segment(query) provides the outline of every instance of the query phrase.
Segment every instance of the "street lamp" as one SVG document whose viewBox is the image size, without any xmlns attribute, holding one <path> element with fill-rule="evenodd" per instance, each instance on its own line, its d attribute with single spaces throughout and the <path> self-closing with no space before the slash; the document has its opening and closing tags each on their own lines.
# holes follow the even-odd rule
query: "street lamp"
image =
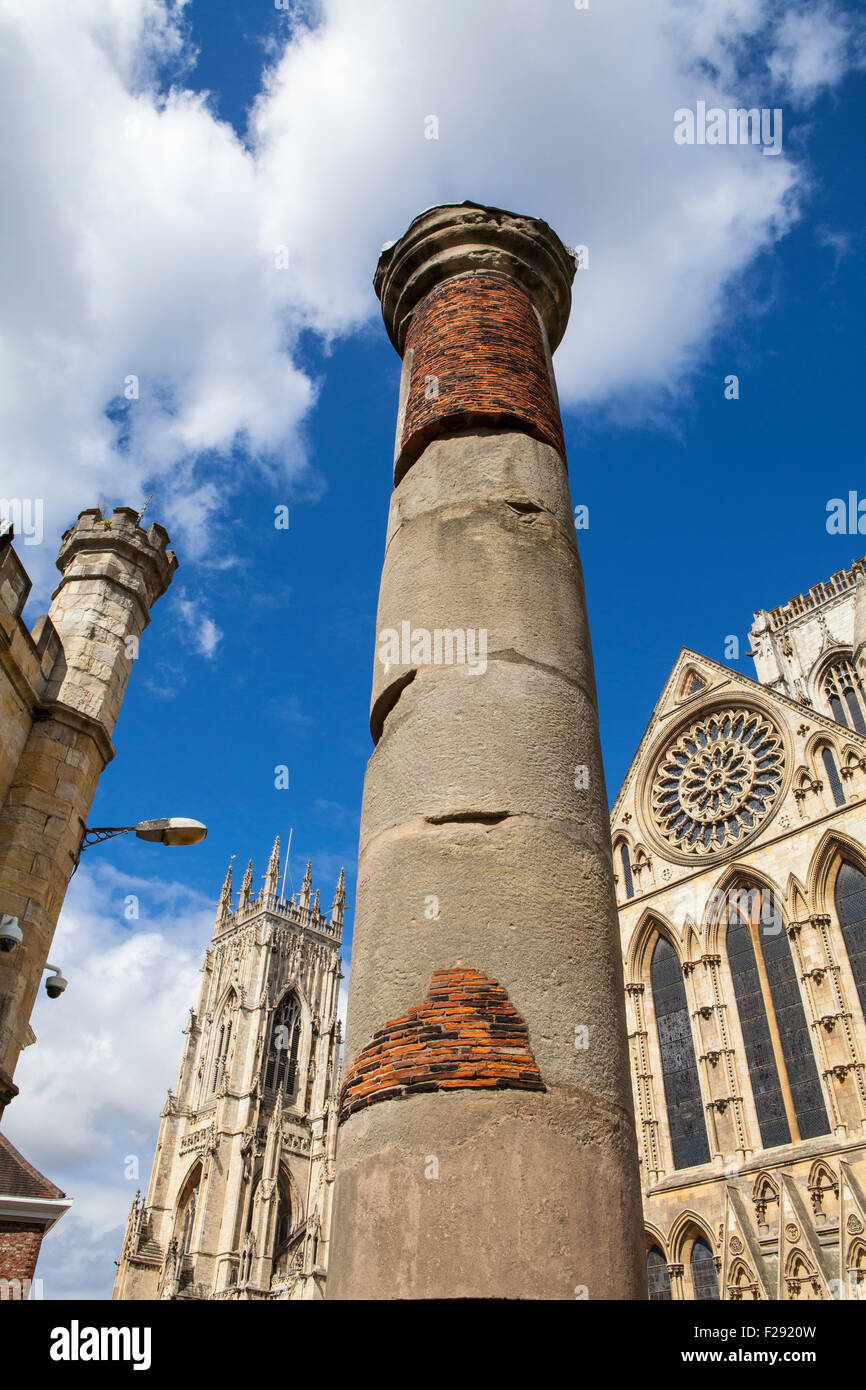
<svg viewBox="0 0 866 1390">
<path fill-rule="evenodd" d="M 207 827 L 199 821 L 187 818 L 176 817 L 142 821 L 135 825 L 115 827 L 85 827 L 79 848 L 79 856 L 88 847 L 127 833 L 134 832 L 138 838 L 171 846 L 186 846 L 198 844 L 204 840 L 207 834 Z"/>
</svg>

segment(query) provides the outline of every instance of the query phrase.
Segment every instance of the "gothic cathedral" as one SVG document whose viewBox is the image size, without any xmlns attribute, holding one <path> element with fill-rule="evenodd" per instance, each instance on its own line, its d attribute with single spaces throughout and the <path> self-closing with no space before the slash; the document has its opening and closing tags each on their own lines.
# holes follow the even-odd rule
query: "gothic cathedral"
<svg viewBox="0 0 866 1390">
<path fill-rule="evenodd" d="M 651 1299 L 805 1300 L 866 1297 L 866 563 L 861 560 L 781 607 L 757 613 L 750 638 L 757 682 L 694 652 L 681 651 L 613 808 L 611 823 L 620 916 Z"/>
<path fill-rule="evenodd" d="M 281 897 L 279 843 L 277 839 L 259 896 L 252 898 L 252 862 L 247 866 L 236 909 L 232 908 L 232 873 L 230 867 L 221 893 L 212 941 L 206 954 L 198 1006 L 190 1015 L 176 1093 L 167 1094 L 147 1199 L 136 1198 L 129 1217 L 114 1291 L 114 1299 L 315 1299 L 323 1297 L 334 1170 L 341 1035 L 337 1016 L 345 890 L 342 870 L 329 918 L 322 914 L 308 864 L 300 894 L 286 901 Z"/>
</svg>

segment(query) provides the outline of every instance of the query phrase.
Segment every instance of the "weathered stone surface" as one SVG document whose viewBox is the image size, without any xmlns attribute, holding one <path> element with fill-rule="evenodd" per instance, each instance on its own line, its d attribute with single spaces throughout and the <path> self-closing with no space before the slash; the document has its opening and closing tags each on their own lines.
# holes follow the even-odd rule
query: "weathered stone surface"
<svg viewBox="0 0 866 1390">
<path fill-rule="evenodd" d="M 434 646 L 436 632 L 463 633 L 471 664 L 480 669 L 477 654 L 509 653 L 560 672 L 583 687 L 594 701 L 595 691 L 581 571 L 572 526 L 566 529 L 550 511 L 540 510 L 524 494 L 512 500 L 460 501 L 406 520 L 393 535 L 386 552 L 377 619 L 377 643 L 370 725 L 375 739 L 380 735 L 383 697 L 412 670 L 425 665 L 424 641 L 428 633 L 432 667 L 438 654 L 444 666 L 450 651 L 443 640 L 440 653 Z M 453 442 L 454 464 L 459 466 L 463 441 Z M 398 660 L 393 661 L 394 633 L 399 637 Z"/>
<path fill-rule="evenodd" d="M 566 531 L 573 530 L 573 516 L 565 461 L 554 448 L 521 432 L 488 429 L 454 434 L 447 439 L 432 441 L 392 495 L 385 548 L 401 525 L 426 512 L 473 501 L 491 503 L 513 499 L 527 500 L 552 513 Z M 459 442 L 459 454 L 455 454 L 453 446 Z"/>
<path fill-rule="evenodd" d="M 516 816 L 491 825 L 466 822 L 432 825 L 422 820 L 407 822 L 371 843 L 360 856 L 345 1060 L 347 1069 L 386 1019 L 399 1016 L 424 996 L 436 969 L 461 966 L 480 969 L 500 982 L 529 1029 L 530 1044 L 546 1083 L 583 1086 L 630 1110 L 627 1061 L 623 1055 L 624 1007 L 622 992 L 613 988 L 621 976 L 616 916 L 604 898 L 612 876 L 605 848 L 572 825 Z M 576 1028 L 589 1028 L 589 1047 L 576 1047 Z"/>
<path fill-rule="evenodd" d="M 645 1298 L 643 1262 L 632 1259 L 623 1235 L 640 1225 L 640 1198 L 630 1122 L 580 1090 L 540 1093 L 518 1092 L 421 1094 L 379 1105 L 351 1116 L 341 1128 L 328 1289 L 330 1299 L 490 1298 L 564 1300 Z"/>
<path fill-rule="evenodd" d="M 490 658 L 485 675 L 472 676 L 465 668 L 423 668 L 403 690 L 385 721 L 384 733 L 370 760 L 365 781 L 360 849 L 387 828 L 411 818 L 525 814 L 574 821 L 609 855 L 608 814 L 605 787 L 600 763 L 596 707 L 590 695 L 558 674 L 516 657 Z"/>
<path fill-rule="evenodd" d="M 371 727 L 376 744 L 365 782 L 345 1065 L 348 1079 L 339 1144 L 329 1298 L 473 1297 L 628 1298 L 644 1296 L 645 1264 L 611 853 L 589 635 L 564 457 L 531 435 L 556 395 L 545 344 L 550 391 L 539 388 L 539 354 L 522 363 L 498 345 L 496 321 L 465 329 L 483 359 L 475 376 L 480 412 L 501 403 L 507 424 L 500 433 L 453 431 L 458 419 L 473 419 L 472 371 L 439 312 L 424 312 L 425 298 L 454 276 L 507 275 L 529 295 L 554 346 L 565 327 L 574 262 L 546 225 L 495 210 L 467 206 L 426 212 L 381 260 L 376 281 L 392 340 L 406 352 L 397 437 L 411 443 L 398 452 L 379 607 Z M 491 1024 L 498 1048 L 509 1042 L 538 1068 L 509 1066 L 457 990 L 451 1008 L 430 1012 L 430 981 L 493 981 L 508 999 Z M 463 416 L 449 416 L 447 371 L 444 398 L 426 409 L 411 373 L 430 369 L 441 349 Z M 462 288 L 451 297 L 462 311 L 481 298 Z M 522 428 L 509 418 L 508 403 L 519 403 Z"/>
</svg>

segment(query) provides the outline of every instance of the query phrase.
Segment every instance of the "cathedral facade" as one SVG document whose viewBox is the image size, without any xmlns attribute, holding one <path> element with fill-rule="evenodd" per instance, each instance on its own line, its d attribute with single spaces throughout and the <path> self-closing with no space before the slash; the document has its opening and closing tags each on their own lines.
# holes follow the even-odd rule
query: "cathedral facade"
<svg viewBox="0 0 866 1390">
<path fill-rule="evenodd" d="M 231 867 L 219 900 L 212 942 L 207 950 L 198 1005 L 190 1014 L 177 1088 L 164 1106 L 149 1189 L 143 1200 L 138 1193 L 129 1216 L 113 1295 L 115 1299 L 321 1299 L 327 1263 L 336 1136 L 341 1036 L 338 1010 L 345 889 L 342 870 L 329 917 L 321 912 L 308 865 L 300 894 L 285 900 L 281 894 L 279 845 L 276 841 L 259 896 L 252 897 L 252 862 L 248 865 L 235 908 L 233 904 Z"/>
<path fill-rule="evenodd" d="M 636 1121 L 640 1146 L 650 1299 L 816 1300 L 866 1298 L 866 594 L 866 563 L 861 560 L 775 610 L 757 613 L 750 637 L 757 681 L 689 650 L 680 652 L 613 808 L 611 826 L 621 928 Z"/>
</svg>

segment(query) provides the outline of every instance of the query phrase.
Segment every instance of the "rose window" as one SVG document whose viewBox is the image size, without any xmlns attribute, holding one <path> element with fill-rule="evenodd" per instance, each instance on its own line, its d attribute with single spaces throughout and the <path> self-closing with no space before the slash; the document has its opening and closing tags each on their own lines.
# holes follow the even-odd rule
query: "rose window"
<svg viewBox="0 0 866 1390">
<path fill-rule="evenodd" d="M 727 849 L 747 839 L 769 813 L 781 790 L 783 775 L 783 749 L 781 735 L 766 716 L 747 710 L 727 710 L 703 718 L 682 734 L 675 745 L 662 756 L 652 786 L 652 808 L 657 828 L 668 842 L 677 850 L 700 855 Z"/>
</svg>

